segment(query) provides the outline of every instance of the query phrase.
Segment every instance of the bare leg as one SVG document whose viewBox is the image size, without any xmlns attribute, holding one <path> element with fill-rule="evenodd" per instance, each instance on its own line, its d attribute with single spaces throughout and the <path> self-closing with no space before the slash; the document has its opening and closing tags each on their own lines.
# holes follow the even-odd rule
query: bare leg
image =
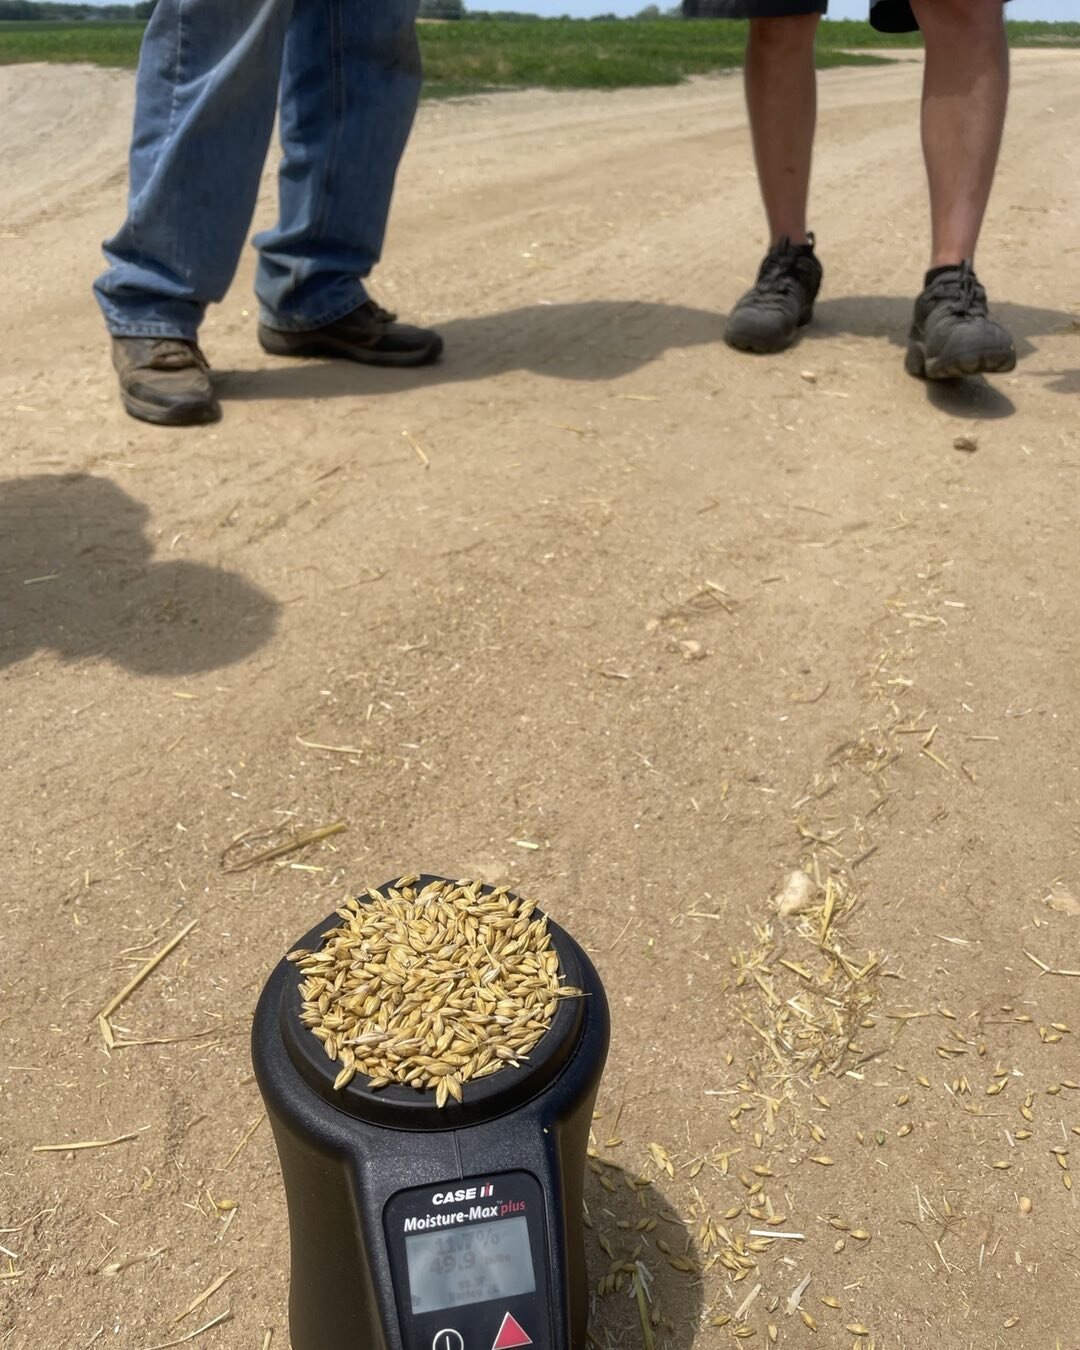
<svg viewBox="0 0 1080 1350">
<path fill-rule="evenodd" d="M 816 80 L 814 60 L 814 42 L 819 14 L 751 20 L 744 72 L 746 95 L 756 166 L 770 234 L 770 248 L 786 235 L 795 245 L 807 242 L 807 206 L 816 113 Z"/>
<path fill-rule="evenodd" d="M 912 9 L 923 33 L 926 51 L 922 109 L 922 141 L 929 186 L 932 232 L 931 267 L 955 264 L 973 257 L 994 177 L 1006 112 L 1009 61 L 1001 0 L 912 0 Z"/>
</svg>

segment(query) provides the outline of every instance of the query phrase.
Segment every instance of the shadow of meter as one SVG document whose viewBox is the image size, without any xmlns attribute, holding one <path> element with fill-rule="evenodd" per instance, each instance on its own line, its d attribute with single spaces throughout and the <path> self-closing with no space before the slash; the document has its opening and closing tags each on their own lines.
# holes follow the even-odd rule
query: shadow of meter
<svg viewBox="0 0 1080 1350">
<path fill-rule="evenodd" d="M 559 998 L 551 1023 L 525 1059 L 462 1085 L 460 1099 L 436 1106 L 434 1091 L 393 1084 L 373 1090 L 361 1073 L 335 1091 L 338 1068 L 302 1019 L 301 972 L 285 959 L 272 971 L 257 1006 L 252 1043 L 255 1072 L 273 1129 L 286 1191 L 291 1241 L 290 1332 L 295 1350 L 585 1350 L 588 1297 L 582 1214 L 585 1165 L 593 1105 L 607 1054 L 610 1018 L 602 985 L 588 957 L 568 933 L 547 921 L 561 981 L 582 991 L 582 997 Z M 342 922 L 334 913 L 301 939 L 298 947 L 318 952 L 325 934 Z M 424 876 L 415 882 L 416 889 L 441 879 Z"/>
</svg>

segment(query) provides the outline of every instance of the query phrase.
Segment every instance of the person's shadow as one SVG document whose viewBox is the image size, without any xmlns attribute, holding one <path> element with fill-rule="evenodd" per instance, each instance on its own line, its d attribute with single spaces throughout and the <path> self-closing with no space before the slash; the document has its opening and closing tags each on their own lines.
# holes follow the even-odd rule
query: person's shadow
<svg viewBox="0 0 1080 1350">
<path fill-rule="evenodd" d="M 456 318 L 437 325 L 444 339 L 447 356 L 439 363 L 407 372 L 409 389 L 488 378 L 515 371 L 529 371 L 561 379 L 608 382 L 657 360 L 667 350 L 719 343 L 722 338 L 724 315 L 678 305 L 639 301 L 597 301 L 531 305 L 495 314 Z M 223 397 L 236 401 L 276 398 L 320 398 L 401 392 L 403 372 L 366 366 L 361 374 L 344 362 L 295 361 L 260 370 L 227 370 L 220 375 Z"/>
<path fill-rule="evenodd" d="M 904 297 L 863 295 L 828 298 L 816 302 L 813 325 L 805 330 L 804 340 L 826 342 L 842 334 L 882 338 L 897 346 L 905 347 L 912 311 L 912 300 Z M 981 376 L 942 381 L 924 381 L 928 400 L 942 411 L 964 418 L 991 419 L 1006 417 L 1015 412 L 1015 405 L 998 385 Z M 1000 321 L 1013 336 L 1019 361 L 1029 360 L 1038 350 L 1033 338 L 1069 331 L 1077 323 L 1075 314 L 1005 302 L 992 302 L 990 315 Z M 1048 389 L 1061 393 L 1080 392 L 1080 369 L 1035 372 L 1049 377 Z"/>
<path fill-rule="evenodd" d="M 457 318 L 438 325 L 446 344 L 446 357 L 440 363 L 408 372 L 408 388 L 413 389 L 490 378 L 519 370 L 561 379 L 608 382 L 647 366 L 669 350 L 721 343 L 726 316 L 720 312 L 646 301 L 593 301 L 531 305 L 495 314 Z M 234 401 L 292 398 L 315 399 L 401 392 L 402 371 L 367 367 L 361 372 L 348 363 L 329 360 L 275 364 L 264 369 L 222 371 L 218 376 L 224 397 Z M 902 347 L 911 318 L 911 299 L 891 296 L 849 296 L 823 299 L 816 304 L 814 325 L 804 331 L 802 341 L 827 341 L 839 334 L 884 338 Z M 1006 394 L 983 377 L 926 383 L 927 398 L 947 413 L 968 418 L 996 418 L 1010 415 L 1016 408 Z M 1037 350 L 1031 338 L 1061 331 L 1076 319 L 1067 313 L 1002 302 L 992 309 L 1013 334 L 1019 357 L 1029 357 Z M 1080 370 L 1042 372 L 1053 377 L 1048 387 L 1056 392 L 1080 392 Z"/>
<path fill-rule="evenodd" d="M 589 1344 L 594 1347 L 643 1346 L 642 1313 L 630 1271 L 639 1262 L 645 1302 L 656 1350 L 690 1350 L 700 1329 L 704 1305 L 702 1276 L 696 1271 L 702 1259 L 695 1249 L 693 1235 L 657 1188 L 606 1160 L 598 1173 L 591 1168 L 585 1173 L 586 1255 L 590 1292 Z M 685 1260 L 696 1268 L 689 1271 L 675 1269 L 670 1260 Z"/>
<path fill-rule="evenodd" d="M 144 534 L 150 511 L 106 478 L 79 474 L 29 476 L 0 483 L 0 669 L 44 649 L 67 661 L 103 657 L 137 674 L 175 676 L 209 670 L 235 662 L 263 645 L 275 631 L 281 606 L 273 598 L 235 573 L 185 560 L 154 561 L 152 544 Z"/>
</svg>

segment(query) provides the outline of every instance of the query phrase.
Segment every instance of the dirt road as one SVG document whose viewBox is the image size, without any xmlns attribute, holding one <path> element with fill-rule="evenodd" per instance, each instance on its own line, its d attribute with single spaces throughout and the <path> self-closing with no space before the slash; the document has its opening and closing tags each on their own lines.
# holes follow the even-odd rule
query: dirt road
<svg viewBox="0 0 1080 1350">
<path fill-rule="evenodd" d="M 250 262 L 203 335 L 223 382 L 225 421 L 207 430 L 160 432 L 123 417 L 88 285 L 122 209 L 131 77 L 86 69 L 2 68 L 0 658 L 4 676 L 0 1348 L 8 1350 L 146 1349 L 198 1330 L 197 1350 L 286 1347 L 287 1234 L 272 1143 L 249 1067 L 246 1038 L 260 982 L 284 950 L 349 891 L 412 870 L 507 879 L 545 904 L 593 953 L 613 1000 L 614 1034 L 590 1174 L 590 1279 L 600 1285 L 591 1326 L 600 1348 L 643 1345 L 624 1262 L 649 1269 L 659 1346 L 785 1345 L 875 1348 L 1076 1350 L 1080 1214 L 1070 1159 L 1080 1157 L 1080 790 L 1077 506 L 1080 502 L 1080 52 L 1023 52 L 979 270 L 1022 355 L 1014 375 L 953 389 L 926 388 L 902 373 L 902 336 L 927 252 L 914 64 L 825 72 L 813 220 L 827 274 L 817 322 L 793 352 L 759 361 L 721 344 L 723 317 L 756 268 L 762 233 L 737 79 L 610 95 L 528 93 L 424 107 L 406 160 L 377 298 L 445 332 L 445 363 L 420 375 L 276 362 L 255 347 Z M 264 846 L 342 819 L 344 833 L 244 871 L 225 870 Z M 110 1051 L 95 1016 L 192 919 L 198 923 L 113 1014 Z M 779 917 L 772 897 L 800 865 L 822 883 L 804 913 Z M 124 1137 L 101 1148 L 35 1153 L 34 1147 Z M 183 1320 L 173 1321 L 226 1271 L 228 1282 Z M 784 1306 L 807 1274 L 800 1312 Z"/>
</svg>

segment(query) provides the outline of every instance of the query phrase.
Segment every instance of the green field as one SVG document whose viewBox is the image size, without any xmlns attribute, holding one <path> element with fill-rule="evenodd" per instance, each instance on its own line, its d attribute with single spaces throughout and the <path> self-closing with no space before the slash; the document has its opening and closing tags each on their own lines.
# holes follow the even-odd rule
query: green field
<svg viewBox="0 0 1080 1350">
<path fill-rule="evenodd" d="M 609 88 L 680 83 L 685 77 L 741 66 L 745 24 L 707 21 L 625 21 L 543 20 L 510 22 L 494 20 L 421 25 L 428 97 L 441 97 L 508 88 Z M 0 64 L 22 62 L 85 62 L 114 67 L 134 67 L 143 26 L 138 23 L 48 23 L 0 22 Z M 918 35 L 882 35 L 863 22 L 823 22 L 817 47 L 820 66 L 872 62 L 876 57 L 851 55 L 845 48 L 917 46 Z M 1012 45 L 1080 45 L 1080 23 L 1009 23 Z"/>
</svg>

